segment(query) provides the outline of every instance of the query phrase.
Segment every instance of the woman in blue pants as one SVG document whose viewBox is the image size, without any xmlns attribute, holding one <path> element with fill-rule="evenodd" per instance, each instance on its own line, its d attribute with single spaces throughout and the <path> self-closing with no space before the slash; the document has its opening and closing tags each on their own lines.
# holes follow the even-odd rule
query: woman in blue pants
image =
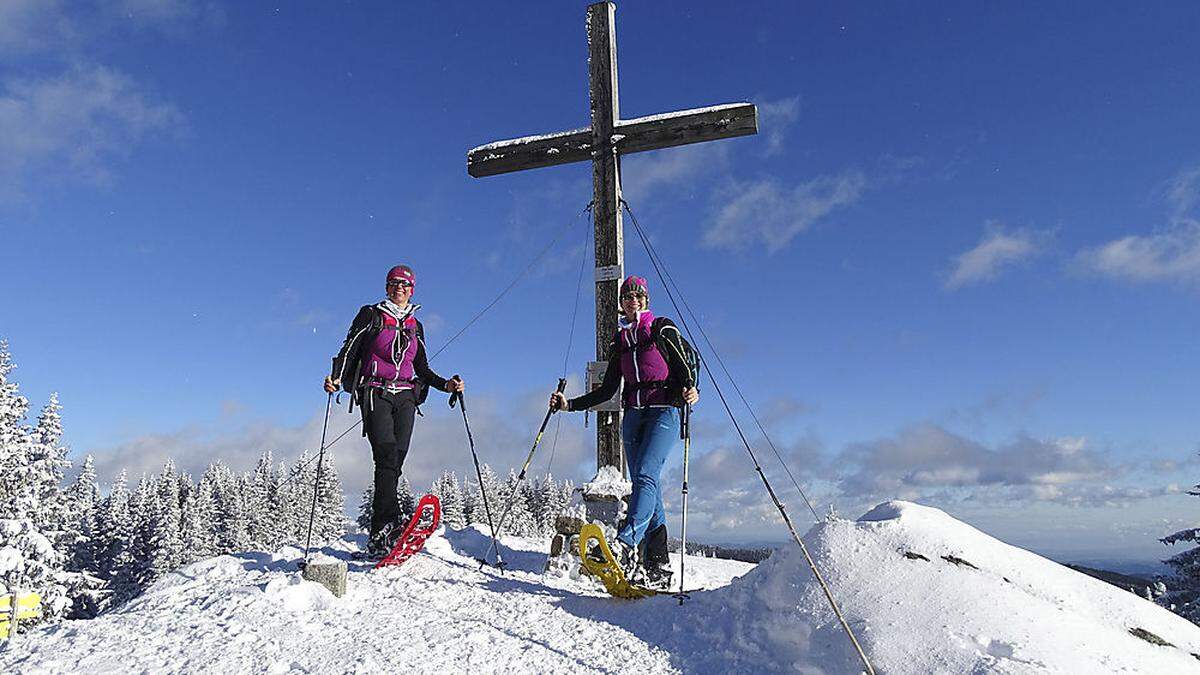
<svg viewBox="0 0 1200 675">
<path fill-rule="evenodd" d="M 628 276 L 619 290 L 622 316 L 608 354 L 608 364 L 600 388 L 570 400 L 557 391 L 550 399 L 551 409 L 573 411 L 584 410 L 611 398 L 624 380 L 622 438 L 632 486 L 627 516 L 619 527 L 615 554 L 628 577 L 641 566 L 650 585 L 669 587 L 671 574 L 667 552 L 667 534 L 662 494 L 661 473 L 670 452 L 680 444 L 680 408 L 696 402 L 699 398 L 678 329 L 670 319 L 654 316 L 648 309 L 647 283 L 643 277 Z"/>
</svg>

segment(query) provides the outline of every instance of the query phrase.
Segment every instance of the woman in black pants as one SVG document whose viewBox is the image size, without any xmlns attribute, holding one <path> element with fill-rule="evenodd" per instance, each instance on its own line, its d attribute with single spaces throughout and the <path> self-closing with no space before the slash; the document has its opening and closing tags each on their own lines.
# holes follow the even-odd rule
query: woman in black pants
<svg viewBox="0 0 1200 675">
<path fill-rule="evenodd" d="M 404 461 L 408 452 L 417 407 L 423 402 L 428 386 L 447 392 L 462 392 L 465 384 L 457 375 L 447 381 L 430 369 L 425 351 L 422 325 L 414 316 L 420 306 L 410 302 L 415 283 L 415 274 L 406 264 L 389 269 L 386 282 L 386 299 L 376 304 L 361 307 L 350 327 L 342 348 L 334 359 L 331 374 L 325 378 L 324 389 L 331 394 L 340 387 L 351 394 L 362 411 L 364 432 L 371 444 L 374 463 L 373 508 L 367 554 L 371 559 L 388 554 L 389 535 L 404 525 L 397 522 L 400 511 L 396 492 Z"/>
</svg>

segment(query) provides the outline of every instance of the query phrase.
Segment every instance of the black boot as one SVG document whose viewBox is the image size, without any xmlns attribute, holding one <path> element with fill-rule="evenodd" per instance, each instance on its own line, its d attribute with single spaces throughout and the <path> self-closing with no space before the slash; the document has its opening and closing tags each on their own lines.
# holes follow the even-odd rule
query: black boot
<svg viewBox="0 0 1200 675">
<path fill-rule="evenodd" d="M 666 524 L 663 524 L 646 533 L 644 540 L 645 553 L 644 558 L 645 564 L 648 568 L 652 566 L 669 567 L 670 561 L 668 551 L 668 537 Z"/>
<path fill-rule="evenodd" d="M 374 534 L 370 536 L 365 556 L 369 560 L 381 560 L 389 554 L 403 532 L 403 526 L 398 522 L 386 523 Z"/>
<path fill-rule="evenodd" d="M 672 575 L 667 542 L 668 538 L 666 525 L 663 524 L 648 532 L 643 540 L 644 548 L 643 564 L 646 574 L 647 585 L 659 588 L 669 587 Z"/>
</svg>

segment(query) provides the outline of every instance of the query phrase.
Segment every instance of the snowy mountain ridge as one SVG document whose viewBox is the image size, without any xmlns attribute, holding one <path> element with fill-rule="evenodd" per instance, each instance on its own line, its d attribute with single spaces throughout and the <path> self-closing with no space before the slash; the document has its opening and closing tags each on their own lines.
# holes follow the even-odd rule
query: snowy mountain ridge
<svg viewBox="0 0 1200 675">
<path fill-rule="evenodd" d="M 421 672 L 767 672 L 854 673 L 862 669 L 798 550 L 787 546 L 759 565 L 688 557 L 688 588 L 698 588 L 682 606 L 669 596 L 629 602 L 609 598 L 593 580 L 571 575 L 543 575 L 542 542 L 505 537 L 503 554 L 511 569 L 503 576 L 474 562 L 489 541 L 481 531 L 442 529 L 430 539 L 423 553 L 399 568 L 378 572 L 352 561 L 347 595 L 339 599 L 295 573 L 297 549 L 214 557 L 185 567 L 164 577 L 128 606 L 91 621 L 70 621 L 31 632 L 0 656 L 0 668 L 27 673 L 94 672 L 390 672 L 399 668 Z M 878 673 L 1200 672 L 1200 628 L 1143 599 L 991 537 L 938 510 L 905 502 L 886 502 L 855 521 L 836 520 L 815 524 L 804 539 Z M 356 541 L 343 540 L 321 553 L 346 559 Z"/>
</svg>

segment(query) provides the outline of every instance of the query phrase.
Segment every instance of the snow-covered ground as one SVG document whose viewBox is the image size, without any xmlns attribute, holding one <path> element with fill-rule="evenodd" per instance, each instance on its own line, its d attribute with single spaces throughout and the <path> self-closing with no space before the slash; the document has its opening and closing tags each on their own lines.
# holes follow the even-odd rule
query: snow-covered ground
<svg viewBox="0 0 1200 675">
<path fill-rule="evenodd" d="M 91 621 L 75 621 L 31 632 L 0 656 L 0 670 L 7 672 L 599 672 L 770 672 L 853 673 L 861 667 L 796 548 L 786 547 L 761 565 L 688 557 L 689 587 L 700 587 L 682 607 L 669 596 L 629 602 L 609 598 L 592 580 L 540 574 L 546 557 L 534 542 L 505 538 L 503 551 L 511 569 L 502 576 L 474 562 L 489 541 L 478 530 L 444 530 L 430 539 L 424 552 L 401 567 L 378 573 L 352 561 L 347 595 L 340 600 L 294 573 L 297 550 L 224 556 L 193 564 L 163 579 L 125 609 Z M 937 510 L 903 502 L 888 502 L 855 521 L 833 521 L 814 526 L 805 539 L 878 673 L 1021 673 L 1200 672 L 1200 628 L 1136 596 L 989 537 Z M 346 541 L 323 552 L 344 559 L 353 544 Z M 1151 633 L 1172 646 L 1155 645 L 1130 631 Z"/>
</svg>

